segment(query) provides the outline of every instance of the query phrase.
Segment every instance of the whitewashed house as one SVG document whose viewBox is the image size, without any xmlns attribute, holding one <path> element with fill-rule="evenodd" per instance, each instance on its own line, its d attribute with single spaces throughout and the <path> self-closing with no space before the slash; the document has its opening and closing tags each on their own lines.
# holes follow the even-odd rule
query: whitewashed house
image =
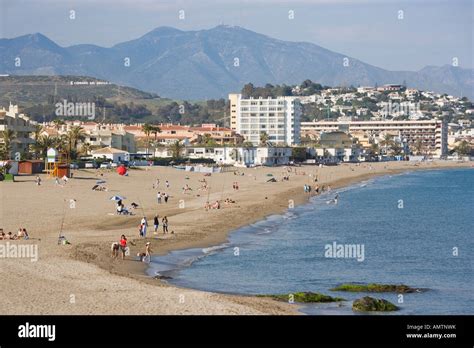
<svg viewBox="0 0 474 348">
<path fill-rule="evenodd" d="M 118 163 L 126 161 L 129 161 L 129 152 L 125 151 L 126 150 L 121 150 L 114 148 L 108 147 L 107 147 L 93 151 L 92 152 L 92 157 L 95 159 L 104 159 L 112 161 L 114 163 Z"/>
</svg>

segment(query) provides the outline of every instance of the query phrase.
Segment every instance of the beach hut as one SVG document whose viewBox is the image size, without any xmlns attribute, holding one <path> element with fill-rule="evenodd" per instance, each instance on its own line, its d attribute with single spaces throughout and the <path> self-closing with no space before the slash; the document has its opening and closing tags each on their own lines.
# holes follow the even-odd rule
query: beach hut
<svg viewBox="0 0 474 348">
<path fill-rule="evenodd" d="M 44 169 L 44 161 L 40 160 L 25 160 L 19 162 L 18 170 L 18 174 L 29 175 L 35 174 L 38 173 L 42 173 Z"/>
</svg>

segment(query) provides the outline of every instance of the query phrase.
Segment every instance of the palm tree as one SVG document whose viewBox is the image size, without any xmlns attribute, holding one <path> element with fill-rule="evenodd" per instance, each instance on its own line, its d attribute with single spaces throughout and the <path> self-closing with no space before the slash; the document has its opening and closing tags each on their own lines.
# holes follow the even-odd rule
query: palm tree
<svg viewBox="0 0 474 348">
<path fill-rule="evenodd" d="M 58 138 L 52 137 L 48 135 L 44 135 L 39 137 L 36 141 L 34 145 L 35 152 L 42 158 L 45 158 L 48 149 L 56 146 L 58 142 Z"/>
<path fill-rule="evenodd" d="M 59 131 L 60 126 L 65 124 L 65 122 L 63 120 L 59 119 L 55 119 L 52 121 L 55 126 L 56 130 Z"/>
<path fill-rule="evenodd" d="M 183 150 L 185 147 L 184 143 L 183 145 L 179 140 L 177 140 L 169 146 L 170 150 L 171 150 L 173 159 L 179 159 Z"/>
<path fill-rule="evenodd" d="M 421 155 L 423 151 L 423 147 L 424 147 L 423 143 L 421 139 L 417 139 L 414 144 L 415 154 L 417 155 Z"/>
<path fill-rule="evenodd" d="M 150 139 L 150 135 L 153 131 L 153 126 L 147 123 L 145 123 L 142 127 L 142 131 L 143 131 L 146 137 L 146 152 L 148 155 L 149 151 Z"/>
<path fill-rule="evenodd" d="M 40 139 L 42 131 L 43 131 L 43 126 L 39 124 L 36 124 L 34 127 L 33 136 L 35 143 L 31 145 L 31 147 L 30 149 L 33 153 L 34 158 L 38 158 L 39 151 L 37 151 L 37 146 L 39 138 Z"/>
<path fill-rule="evenodd" d="M 70 157 L 74 157 L 75 158 L 77 154 L 77 146 L 79 141 L 84 140 L 85 136 L 85 134 L 84 129 L 80 126 L 75 126 L 71 128 L 71 129 L 67 134 L 67 138 L 69 146 L 68 152 L 69 152 Z"/>
<path fill-rule="evenodd" d="M 1 132 L 1 134 L 3 139 L 2 154 L 3 159 L 8 160 L 10 159 L 12 145 L 12 141 L 16 138 L 16 132 L 10 129 L 7 129 Z"/>
<path fill-rule="evenodd" d="M 152 130 L 151 133 L 154 134 L 154 143 L 153 141 L 154 152 L 155 152 L 157 145 L 157 137 L 158 133 L 161 133 L 161 130 L 159 126 L 152 126 Z"/>
<path fill-rule="evenodd" d="M 261 132 L 260 137 L 260 141 L 261 145 L 266 146 L 269 139 L 269 137 L 267 133 L 265 132 Z"/>
<path fill-rule="evenodd" d="M 88 143 L 84 143 L 81 145 L 81 149 L 80 151 L 83 155 L 87 156 L 92 149 L 92 146 Z"/>
<path fill-rule="evenodd" d="M 383 139 L 384 140 L 380 141 L 380 146 L 381 144 L 384 148 L 384 153 L 387 154 L 389 149 L 393 146 L 394 142 L 393 140 L 393 136 L 389 134 L 385 134 Z"/>
</svg>

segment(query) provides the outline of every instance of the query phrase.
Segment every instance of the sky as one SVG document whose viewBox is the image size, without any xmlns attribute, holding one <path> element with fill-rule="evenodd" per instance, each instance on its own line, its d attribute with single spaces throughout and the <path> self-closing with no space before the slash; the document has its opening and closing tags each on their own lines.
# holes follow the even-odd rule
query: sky
<svg viewBox="0 0 474 348">
<path fill-rule="evenodd" d="M 311 42 L 333 51 L 362 60 L 367 63 L 390 70 L 418 70 L 426 66 L 452 64 L 454 58 L 461 67 L 474 68 L 473 22 L 473 0 L 294 0 L 290 1 L 276 0 L 0 0 L 0 38 L 9 38 L 40 32 L 62 46 L 86 43 L 109 47 L 121 42 L 137 38 L 159 26 L 169 26 L 184 30 L 198 30 L 211 28 L 220 24 L 235 25 L 282 40 Z M 71 19 L 71 10 L 76 17 Z"/>
</svg>

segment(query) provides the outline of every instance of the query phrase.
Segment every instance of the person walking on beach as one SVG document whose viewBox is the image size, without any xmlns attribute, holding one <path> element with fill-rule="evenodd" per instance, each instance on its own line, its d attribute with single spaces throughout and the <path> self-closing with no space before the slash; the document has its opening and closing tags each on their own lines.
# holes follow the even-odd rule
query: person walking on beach
<svg viewBox="0 0 474 348">
<path fill-rule="evenodd" d="M 168 201 L 169 195 L 166 193 L 164 193 L 164 200 L 166 204 Z"/>
<path fill-rule="evenodd" d="M 154 234 L 156 234 L 159 227 L 159 217 L 157 213 L 154 217 Z"/>
<path fill-rule="evenodd" d="M 167 179 L 165 183 L 167 188 L 168 190 L 170 186 L 170 185 L 168 180 Z"/>
<path fill-rule="evenodd" d="M 167 216 L 163 216 L 165 217 L 162 219 L 163 230 L 163 234 L 169 233 L 168 232 L 168 221 Z"/>
<path fill-rule="evenodd" d="M 37 175 L 35 179 L 36 185 L 39 186 L 41 185 L 41 178 Z"/>
<path fill-rule="evenodd" d="M 161 192 L 158 192 L 157 195 L 157 200 L 158 204 L 161 204 L 162 195 Z"/>
<path fill-rule="evenodd" d="M 137 254 L 137 255 L 140 259 L 141 262 L 144 262 L 149 263 L 151 259 L 151 254 L 152 252 L 151 247 L 151 243 L 149 242 L 148 241 L 145 245 L 145 251 L 146 252 Z"/>
<path fill-rule="evenodd" d="M 142 229 L 142 235 L 145 239 L 146 237 L 146 235 L 148 223 L 146 217 L 144 216 L 141 221 Z"/>
<path fill-rule="evenodd" d="M 124 260 L 127 249 L 127 238 L 124 236 L 126 235 L 122 235 L 120 240 L 119 243 L 121 254 L 122 256 L 122 260 Z"/>
</svg>

